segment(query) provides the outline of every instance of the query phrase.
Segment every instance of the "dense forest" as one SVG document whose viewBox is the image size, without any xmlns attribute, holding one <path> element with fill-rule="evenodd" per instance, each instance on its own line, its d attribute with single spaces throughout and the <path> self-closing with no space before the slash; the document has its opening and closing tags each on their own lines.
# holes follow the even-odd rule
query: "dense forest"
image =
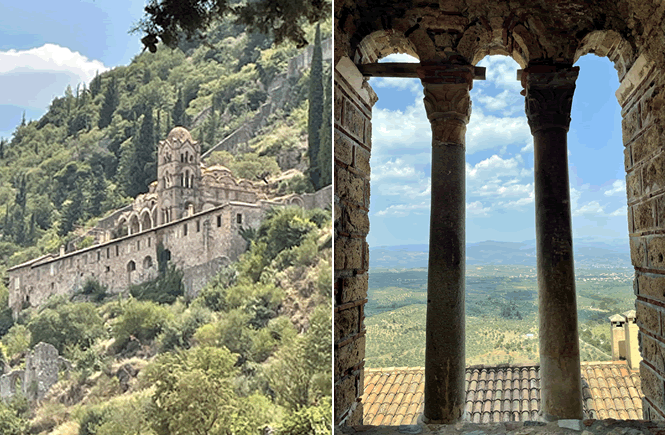
<svg viewBox="0 0 665 435">
<path fill-rule="evenodd" d="M 97 435 L 254 434 L 273 431 L 277 434 L 328 434 L 332 433 L 331 336 L 331 210 L 284 208 L 270 211 L 259 228 L 242 232 L 249 248 L 237 262 L 223 269 L 196 297 L 185 296 L 179 269 L 161 266 L 158 279 L 130 287 L 125 295 L 109 294 L 100 283 L 89 281 L 75 295 L 51 298 L 43 307 L 26 307 L 15 320 L 7 308 L 0 312 L 0 365 L 4 373 L 24 366 L 27 352 L 39 342 L 50 342 L 72 365 L 43 401 L 29 404 L 20 394 L 0 404 L 0 433 L 8 435 L 38 434 Z M 156 179 L 155 146 L 176 124 L 188 127 L 204 152 L 255 116 L 268 97 L 272 82 L 286 71 L 289 60 L 300 52 L 293 43 L 273 44 L 271 37 L 245 32 L 243 27 L 220 21 L 203 41 L 182 40 L 177 48 L 140 53 L 129 64 L 97 75 L 89 85 L 82 85 L 53 100 L 46 114 L 39 120 L 23 120 L 10 139 L 0 139 L 0 271 L 6 276 L 6 268 L 76 241 L 81 248 L 81 235 L 105 214 L 128 203 Z M 212 152 L 209 162 L 227 165 L 236 176 L 252 179 L 268 177 L 276 193 L 312 191 L 331 183 L 330 70 L 315 47 L 311 68 L 288 80 L 290 92 L 252 140 L 240 149 Z M 331 35 L 330 21 L 305 27 L 308 40 L 318 43 Z M 8 289 L 0 284 L 0 305 L 7 307 Z"/>
</svg>

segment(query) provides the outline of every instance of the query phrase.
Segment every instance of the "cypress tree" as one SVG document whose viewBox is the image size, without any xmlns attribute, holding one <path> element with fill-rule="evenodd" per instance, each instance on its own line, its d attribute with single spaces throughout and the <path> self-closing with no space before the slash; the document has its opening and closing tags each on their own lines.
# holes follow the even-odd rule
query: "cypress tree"
<svg viewBox="0 0 665 435">
<path fill-rule="evenodd" d="M 134 183 L 138 192 L 143 193 L 148 192 L 148 185 L 158 177 L 156 173 L 155 154 L 155 142 L 154 125 L 152 112 L 152 108 L 148 107 L 144 115 L 139 132 L 135 148 L 136 167 L 138 172 Z"/>
<path fill-rule="evenodd" d="M 322 123 L 319 136 L 320 138 L 320 146 L 317 158 L 317 162 L 320 173 L 320 187 L 326 186 L 332 184 L 332 137 L 331 130 L 332 102 L 331 81 L 328 74 L 325 74 L 326 79 L 324 83 L 324 99 Z"/>
<path fill-rule="evenodd" d="M 106 89 L 104 96 L 104 100 L 101 107 L 98 127 L 102 129 L 108 126 L 111 122 L 113 114 L 119 103 L 119 96 L 117 82 L 115 76 L 113 76 Z"/>
<path fill-rule="evenodd" d="M 101 78 L 97 70 L 95 77 L 91 80 L 90 85 L 90 91 L 92 98 L 96 97 L 101 91 Z"/>
<path fill-rule="evenodd" d="M 317 24 L 310 74 L 309 101 L 308 124 L 308 153 L 310 165 L 309 172 L 309 177 L 316 190 L 320 188 L 320 169 L 318 163 L 318 157 L 320 145 L 320 138 L 319 134 L 323 120 L 323 107 L 322 56 L 320 28 Z"/>
<path fill-rule="evenodd" d="M 174 126 L 184 126 L 185 120 L 185 107 L 182 93 L 182 89 L 178 89 L 177 99 L 173 111 L 172 118 Z"/>
</svg>

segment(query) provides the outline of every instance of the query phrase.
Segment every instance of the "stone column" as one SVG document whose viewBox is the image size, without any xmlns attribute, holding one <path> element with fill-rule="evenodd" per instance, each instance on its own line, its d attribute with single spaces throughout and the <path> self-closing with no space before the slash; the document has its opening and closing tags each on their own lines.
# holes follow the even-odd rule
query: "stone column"
<svg viewBox="0 0 665 435">
<path fill-rule="evenodd" d="M 568 178 L 567 139 L 573 95 L 579 67 L 533 66 L 524 70 L 521 78 L 526 99 L 526 113 L 534 140 L 534 162 L 539 313 L 539 332 L 541 379 L 541 415 L 546 420 L 583 418 L 577 313 L 573 253 L 569 182 Z"/>
<path fill-rule="evenodd" d="M 424 102 L 432 130 L 431 208 L 428 277 L 428 296 L 426 328 L 425 393 L 424 417 L 426 423 L 452 423 L 462 418 L 465 404 L 465 163 L 465 133 L 471 110 L 469 91 L 472 87 L 473 67 L 469 65 L 423 65 L 417 70 L 424 87 Z"/>
</svg>

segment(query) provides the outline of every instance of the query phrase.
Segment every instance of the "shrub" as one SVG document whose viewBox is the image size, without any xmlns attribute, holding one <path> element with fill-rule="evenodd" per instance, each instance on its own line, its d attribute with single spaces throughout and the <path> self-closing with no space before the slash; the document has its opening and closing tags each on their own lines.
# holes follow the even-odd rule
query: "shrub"
<svg viewBox="0 0 665 435">
<path fill-rule="evenodd" d="M 102 423 L 104 419 L 105 415 L 105 411 L 100 407 L 94 407 L 87 410 L 86 411 L 81 418 L 80 423 L 78 435 L 94 435 L 97 433 L 97 429 Z"/>
<path fill-rule="evenodd" d="M 166 326 L 160 337 L 161 351 L 169 351 L 178 348 L 189 348 L 191 344 L 190 342 L 196 331 L 200 326 L 206 324 L 210 321 L 212 314 L 208 308 L 199 306 L 193 306 L 178 316 Z"/>
<path fill-rule="evenodd" d="M 56 347 L 61 355 L 67 346 L 76 346 L 82 349 L 88 349 L 96 339 L 103 337 L 106 333 L 102 319 L 97 312 L 95 306 L 90 303 L 67 303 L 58 306 L 54 309 L 48 308 L 40 312 L 32 319 L 28 325 L 31 335 L 30 347 L 40 342 L 49 343 Z"/>
<path fill-rule="evenodd" d="M 29 349 L 31 340 L 29 331 L 25 325 L 16 324 L 10 328 L 10 329 L 6 335 L 2 337 L 2 342 L 6 349 L 7 357 L 11 358 L 15 355 Z"/>
<path fill-rule="evenodd" d="M 150 301 L 140 301 L 131 299 L 125 307 L 123 314 L 119 316 L 113 328 L 113 336 L 116 340 L 115 345 L 117 350 L 124 349 L 132 338 L 137 339 L 140 343 L 144 344 L 153 339 L 161 332 L 172 317 L 172 313 L 167 308 Z"/>
<path fill-rule="evenodd" d="M 278 431 L 279 435 L 325 435 L 332 434 L 332 405 L 330 397 L 324 397 L 319 405 L 303 408 L 299 410 L 285 414 L 280 424 Z"/>
<path fill-rule="evenodd" d="M 101 302 L 107 295 L 108 287 L 102 284 L 98 281 L 91 277 L 88 278 L 83 286 L 81 294 L 86 295 L 91 297 L 89 298 L 95 302 Z"/>
<path fill-rule="evenodd" d="M 182 280 L 183 272 L 179 270 L 173 265 L 169 265 L 165 273 L 152 280 L 139 284 L 130 286 L 129 291 L 132 296 L 139 300 L 146 300 L 155 302 L 161 304 L 171 304 L 175 302 L 178 297 L 184 295 L 184 286 Z"/>
</svg>

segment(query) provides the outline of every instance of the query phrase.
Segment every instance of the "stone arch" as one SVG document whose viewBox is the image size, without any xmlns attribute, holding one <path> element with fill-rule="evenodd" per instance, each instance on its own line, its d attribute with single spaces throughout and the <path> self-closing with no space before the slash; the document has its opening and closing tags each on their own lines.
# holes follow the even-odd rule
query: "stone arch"
<svg viewBox="0 0 665 435">
<path fill-rule="evenodd" d="M 613 64 L 621 81 L 635 61 L 635 49 L 622 35 L 613 30 L 594 30 L 586 35 L 580 42 L 574 54 L 574 64 L 584 55 L 591 53 L 601 57 L 607 57 Z"/>
<path fill-rule="evenodd" d="M 113 238 L 116 238 L 123 237 L 129 234 L 129 228 L 126 217 L 121 217 L 119 220 L 114 233 L 115 233 Z"/>
<path fill-rule="evenodd" d="M 143 261 L 143 269 L 149 269 L 153 267 L 153 261 L 151 256 L 146 256 Z"/>
<path fill-rule="evenodd" d="M 298 196 L 294 196 L 288 200 L 288 204 L 300 207 L 304 207 L 304 202 L 302 198 Z"/>
<path fill-rule="evenodd" d="M 153 220 L 151 211 L 146 208 L 141 212 L 141 217 L 140 221 L 141 227 L 141 231 L 145 231 L 152 228 L 153 226 Z"/>
<path fill-rule="evenodd" d="M 138 216 L 136 213 L 132 213 L 132 214 L 129 219 L 129 235 L 139 233 L 141 229 L 140 225 L 140 221 Z"/>
<path fill-rule="evenodd" d="M 134 278 L 136 274 L 136 263 L 132 260 L 127 263 L 126 269 L 127 271 L 127 279 L 128 285 L 130 285 L 134 284 Z"/>
</svg>

